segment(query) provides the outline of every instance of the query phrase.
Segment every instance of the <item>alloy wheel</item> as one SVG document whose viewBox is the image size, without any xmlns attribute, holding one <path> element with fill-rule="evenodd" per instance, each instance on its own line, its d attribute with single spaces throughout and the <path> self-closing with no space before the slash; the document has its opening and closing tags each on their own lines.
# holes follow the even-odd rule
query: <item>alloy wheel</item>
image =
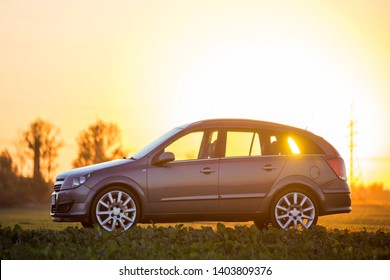
<svg viewBox="0 0 390 280">
<path fill-rule="evenodd" d="M 113 231 L 119 229 L 125 231 L 132 227 L 136 223 L 137 213 L 137 205 L 132 195 L 125 191 L 119 190 L 110 190 L 103 194 L 97 202 L 95 212 L 95 216 L 100 226 L 104 229 L 108 231 Z"/>
<path fill-rule="evenodd" d="M 307 195 L 303 193 L 299 192 L 289 192 L 289 193 L 282 195 L 275 205 L 274 210 L 274 220 L 277 224 L 277 226 L 283 229 L 287 229 L 292 228 L 297 230 L 310 228 L 311 226 L 316 224 L 317 218 L 317 212 L 316 207 L 312 199 Z"/>
</svg>

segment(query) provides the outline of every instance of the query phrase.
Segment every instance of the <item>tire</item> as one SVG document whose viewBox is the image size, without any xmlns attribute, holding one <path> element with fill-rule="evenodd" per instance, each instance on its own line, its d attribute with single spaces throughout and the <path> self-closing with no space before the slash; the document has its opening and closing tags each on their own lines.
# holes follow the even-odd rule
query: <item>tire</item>
<svg viewBox="0 0 390 280">
<path fill-rule="evenodd" d="M 93 228 L 93 224 L 89 222 L 81 222 L 81 223 L 84 229 L 85 228 Z"/>
<path fill-rule="evenodd" d="M 291 189 L 283 192 L 278 195 L 272 203 L 270 216 L 272 225 L 277 228 L 279 228 L 287 230 L 291 228 L 298 230 L 307 229 L 311 227 L 317 223 L 318 217 L 318 208 L 315 200 L 311 194 L 301 189 L 297 188 L 298 189 Z"/>
<path fill-rule="evenodd" d="M 257 219 L 253 220 L 254 225 L 260 230 L 267 229 L 268 229 L 268 225 L 269 223 L 264 220 L 260 219 Z"/>
<path fill-rule="evenodd" d="M 125 231 L 136 225 L 139 216 L 140 210 L 139 204 L 135 195 L 127 188 L 119 186 L 112 186 L 99 193 L 95 198 L 92 205 L 92 215 L 93 224 L 99 225 L 100 227 L 109 232 L 117 230 Z"/>
</svg>

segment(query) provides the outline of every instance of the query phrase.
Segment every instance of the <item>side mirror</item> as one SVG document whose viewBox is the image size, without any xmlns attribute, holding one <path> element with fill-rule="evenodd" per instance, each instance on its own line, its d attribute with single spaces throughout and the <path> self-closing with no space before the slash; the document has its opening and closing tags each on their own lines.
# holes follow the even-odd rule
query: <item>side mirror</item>
<svg viewBox="0 0 390 280">
<path fill-rule="evenodd" d="M 171 152 L 163 152 L 162 154 L 157 157 L 153 164 L 156 165 L 162 165 L 168 162 L 171 162 L 175 160 L 175 157 L 173 153 Z"/>
</svg>

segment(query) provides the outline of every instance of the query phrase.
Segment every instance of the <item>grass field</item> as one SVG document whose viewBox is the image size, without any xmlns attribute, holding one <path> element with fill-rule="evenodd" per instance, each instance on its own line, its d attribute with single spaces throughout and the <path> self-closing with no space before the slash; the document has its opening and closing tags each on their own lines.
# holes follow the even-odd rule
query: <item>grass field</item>
<svg viewBox="0 0 390 280">
<path fill-rule="evenodd" d="M 374 231 L 381 230 L 385 232 L 390 232 L 390 205 L 367 205 L 360 204 L 354 205 L 352 213 L 324 216 L 320 217 L 317 224 L 330 229 L 347 229 L 351 231 Z M 62 230 L 68 227 L 81 227 L 81 223 L 56 223 L 51 221 L 48 207 L 38 207 L 32 208 L 0 209 L 0 224 L 4 227 L 8 226 L 13 227 L 17 224 L 23 229 L 41 229 Z M 215 230 L 217 223 L 211 222 L 202 222 L 200 223 L 185 223 L 182 225 L 194 228 L 200 228 L 206 226 L 212 227 Z M 250 226 L 253 223 L 224 223 L 226 227 L 233 227 L 236 225 L 246 225 Z M 155 225 L 164 227 L 171 226 L 176 226 L 173 224 L 157 224 Z M 150 225 L 139 225 L 142 227 L 146 227 Z"/>
</svg>

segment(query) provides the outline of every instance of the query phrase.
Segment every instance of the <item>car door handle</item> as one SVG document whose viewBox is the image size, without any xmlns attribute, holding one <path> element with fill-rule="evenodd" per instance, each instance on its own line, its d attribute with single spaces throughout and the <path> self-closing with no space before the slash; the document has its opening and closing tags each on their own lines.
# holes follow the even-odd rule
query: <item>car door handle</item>
<svg viewBox="0 0 390 280">
<path fill-rule="evenodd" d="M 208 167 L 205 167 L 207 168 L 202 168 L 204 169 L 200 170 L 201 173 L 206 174 L 214 173 L 216 171 Z"/>
<path fill-rule="evenodd" d="M 265 165 L 262 169 L 266 171 L 270 171 L 278 169 L 277 168 L 272 166 L 271 164 L 266 164 L 268 165 Z"/>
</svg>

